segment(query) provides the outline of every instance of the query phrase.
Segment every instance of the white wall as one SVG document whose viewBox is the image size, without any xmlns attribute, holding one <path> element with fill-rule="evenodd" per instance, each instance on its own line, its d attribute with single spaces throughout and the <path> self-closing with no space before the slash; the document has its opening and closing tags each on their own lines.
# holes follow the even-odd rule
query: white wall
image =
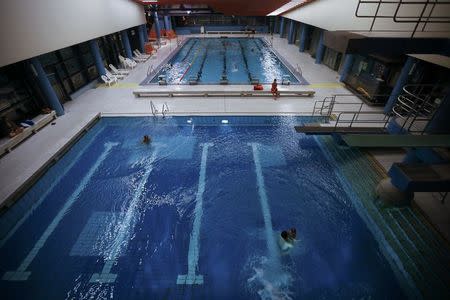
<svg viewBox="0 0 450 300">
<path fill-rule="evenodd" d="M 282 15 L 285 17 L 321 28 L 331 31 L 340 30 L 369 30 L 372 22 L 372 18 L 358 18 L 355 16 L 358 0 L 319 0 Z M 377 19 L 373 30 L 383 30 L 410 31 L 414 28 L 414 24 L 402 24 L 394 23 L 392 19 Z M 416 5 L 412 6 L 403 6 L 399 13 L 400 16 L 406 16 L 415 15 L 422 10 L 423 5 Z M 433 16 L 450 16 L 450 5 L 437 5 L 433 11 Z M 450 24 L 427 24 L 426 31 L 444 31 L 448 32 L 450 37 Z M 379 15 L 393 15 L 396 5 L 388 4 L 383 4 L 380 9 Z M 369 14 L 374 15 L 376 8 L 376 4 L 366 4 L 360 8 L 360 14 Z M 425 12 L 427 14 L 432 9 L 429 5 Z"/>
<path fill-rule="evenodd" d="M 131 0 L 39 0 L 35 1 L 25 0 L 0 0 L 0 67 L 9 64 L 59 49 L 145 23 L 144 11 L 143 6 L 136 3 Z"/>
</svg>

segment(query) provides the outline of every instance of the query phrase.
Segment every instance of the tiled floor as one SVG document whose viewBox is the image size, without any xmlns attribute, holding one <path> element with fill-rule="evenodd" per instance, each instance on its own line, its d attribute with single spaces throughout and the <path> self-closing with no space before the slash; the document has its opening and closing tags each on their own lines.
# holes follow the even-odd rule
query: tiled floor
<svg viewBox="0 0 450 300">
<path fill-rule="evenodd" d="M 129 114 L 145 114 L 150 115 L 151 111 L 149 98 L 137 98 L 132 94 L 133 89 L 142 88 L 138 85 L 147 75 L 149 68 L 159 66 L 176 47 L 176 41 L 173 40 L 158 50 L 157 56 L 139 65 L 121 82 L 111 88 L 99 84 L 96 88 L 87 90 L 72 101 L 65 104 L 65 114 L 57 119 L 54 125 L 49 125 L 27 140 L 10 153 L 0 159 L 0 174 L 8 174 L 1 177 L 0 194 L 0 204 L 4 202 L 65 144 L 73 137 L 98 113 Z M 294 66 L 299 65 L 302 70 L 303 76 L 310 84 L 305 86 L 280 86 L 280 90 L 285 89 L 291 90 L 298 89 L 315 90 L 315 97 L 307 98 L 283 97 L 276 101 L 271 98 L 247 98 L 225 97 L 203 98 L 151 98 L 158 110 L 162 107 L 163 103 L 167 103 L 171 114 L 299 114 L 311 115 L 315 101 L 322 100 L 326 97 L 335 94 L 341 94 L 350 95 L 340 97 L 339 101 L 354 102 L 355 106 L 350 106 L 346 109 L 358 109 L 361 101 L 338 82 L 339 75 L 324 65 L 317 65 L 308 53 L 299 53 L 298 46 L 287 44 L 287 40 L 277 37 L 273 37 L 273 45 L 277 52 Z M 151 86 L 152 89 L 235 90 L 253 89 L 251 85 L 231 86 L 221 85 L 195 86 L 177 85 L 175 86 Z M 401 159 L 402 155 L 387 156 L 380 152 L 375 156 L 387 170 L 394 161 Z M 370 111 L 380 111 L 380 108 L 363 105 L 363 110 Z M 265 85 L 265 89 L 271 88 Z"/>
</svg>

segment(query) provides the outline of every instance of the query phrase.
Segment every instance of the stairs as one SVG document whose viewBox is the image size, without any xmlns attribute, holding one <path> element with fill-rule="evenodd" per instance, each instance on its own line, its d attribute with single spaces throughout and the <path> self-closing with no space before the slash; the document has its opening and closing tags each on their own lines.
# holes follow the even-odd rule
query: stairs
<svg viewBox="0 0 450 300">
<path fill-rule="evenodd" d="M 356 201 L 360 201 L 355 206 L 362 206 L 369 218 L 368 226 L 373 223 L 377 228 L 371 228 L 373 234 L 381 233 L 381 237 L 385 242 L 378 240 L 381 248 L 391 248 L 395 254 L 393 259 L 387 257 L 396 273 L 402 273 L 406 279 L 414 284 L 424 298 L 434 298 L 450 299 L 450 250 L 447 243 L 426 223 L 420 213 L 410 207 L 395 208 L 385 207 L 376 201 L 375 189 L 379 181 L 386 176 L 385 172 L 376 162 L 363 152 L 356 149 L 338 146 L 330 136 L 321 136 L 316 139 L 322 143 L 324 151 L 327 151 L 357 197 Z M 411 293 L 411 288 L 407 285 L 405 289 Z M 413 292 L 409 297 L 418 297 Z M 386 253 L 390 249 L 380 249 Z M 398 256 L 399 264 L 395 261 Z"/>
</svg>

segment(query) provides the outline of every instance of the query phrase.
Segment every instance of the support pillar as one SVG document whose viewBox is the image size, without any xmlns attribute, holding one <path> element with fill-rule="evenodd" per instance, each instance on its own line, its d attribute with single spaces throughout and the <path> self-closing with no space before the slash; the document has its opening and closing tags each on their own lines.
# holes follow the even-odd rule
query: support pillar
<svg viewBox="0 0 450 300">
<path fill-rule="evenodd" d="M 106 73 L 105 68 L 103 62 L 97 40 L 95 39 L 89 41 L 89 44 L 91 52 L 94 58 L 95 63 L 99 76 L 107 74 Z"/>
<path fill-rule="evenodd" d="M 142 53 L 146 52 L 145 51 L 145 47 L 144 34 L 144 30 L 142 25 L 141 25 L 139 26 L 138 27 L 138 31 L 139 47 L 140 49 L 138 50 Z"/>
<path fill-rule="evenodd" d="M 348 74 L 350 72 L 353 65 L 354 59 L 354 55 L 352 54 L 346 54 L 345 57 L 344 63 L 340 77 L 340 82 L 344 81 Z"/>
<path fill-rule="evenodd" d="M 284 29 L 284 24 L 285 20 L 282 16 L 281 18 L 280 27 L 279 34 L 280 32 L 280 37 L 282 37 L 284 32 L 283 33 Z"/>
<path fill-rule="evenodd" d="M 450 134 L 450 123 L 449 119 L 450 113 L 450 90 L 447 90 L 447 94 L 442 100 L 441 98 L 441 103 L 437 109 L 434 115 L 427 125 L 425 129 L 426 132 L 432 134 Z"/>
<path fill-rule="evenodd" d="M 160 30 L 160 25 L 158 15 L 156 11 L 154 11 L 153 14 L 155 27 L 156 35 L 158 43 L 160 43 L 160 38 L 161 38 L 160 34 L 161 28 Z"/>
<path fill-rule="evenodd" d="M 294 20 L 290 20 L 288 36 L 288 44 L 293 44 L 294 42 L 294 32 L 295 22 Z"/>
<path fill-rule="evenodd" d="M 401 93 L 404 85 L 406 85 L 408 80 L 409 74 L 415 62 L 415 59 L 409 56 L 403 67 L 395 85 L 394 89 L 393 89 L 389 98 L 384 108 L 384 113 L 386 114 L 390 113 L 397 100 L 398 97 Z"/>
<path fill-rule="evenodd" d="M 149 42 L 148 35 L 147 24 L 143 24 L 142 27 L 143 32 L 144 36 L 144 42 L 147 43 Z"/>
<path fill-rule="evenodd" d="M 165 28 L 166 30 L 170 30 L 172 29 L 171 27 L 171 23 L 170 16 L 164 16 L 164 22 Z"/>
<path fill-rule="evenodd" d="M 310 32 L 309 27 L 310 26 L 306 24 L 302 24 L 301 26 L 302 28 L 300 42 L 299 46 L 299 50 L 300 52 L 304 52 L 306 48 L 306 43 L 309 37 Z"/>
<path fill-rule="evenodd" d="M 32 67 L 36 73 L 39 85 L 51 109 L 56 111 L 57 116 L 64 115 L 64 109 L 59 100 L 50 82 L 47 77 L 47 75 L 43 69 L 41 64 L 37 57 L 35 57 L 30 60 Z"/>
<path fill-rule="evenodd" d="M 121 31 L 121 37 L 122 41 L 125 51 L 127 57 L 131 59 L 133 58 L 133 57 L 129 40 L 128 34 L 126 30 L 122 30 L 124 31 Z"/>
<path fill-rule="evenodd" d="M 317 48 L 316 53 L 315 63 L 317 64 L 321 64 L 324 54 L 325 50 L 325 46 L 323 41 L 324 37 L 324 32 L 325 31 L 321 30 L 319 39 Z"/>
</svg>

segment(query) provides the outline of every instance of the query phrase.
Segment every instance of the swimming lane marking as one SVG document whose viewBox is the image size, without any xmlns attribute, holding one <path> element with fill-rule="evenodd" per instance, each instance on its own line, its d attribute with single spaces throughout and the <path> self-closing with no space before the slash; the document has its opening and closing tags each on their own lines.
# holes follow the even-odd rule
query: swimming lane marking
<svg viewBox="0 0 450 300">
<path fill-rule="evenodd" d="M 134 228 L 134 223 L 138 214 L 138 205 L 149 177 L 153 169 L 154 163 L 156 160 L 158 152 L 160 146 L 155 145 L 155 148 L 148 162 L 148 166 L 139 184 L 135 190 L 133 197 L 129 204 L 125 215 L 118 225 L 119 227 L 117 235 L 114 240 L 110 251 L 105 259 L 105 263 L 102 269 L 101 273 L 94 273 L 91 277 L 90 282 L 93 283 L 97 282 L 104 283 L 114 283 L 117 277 L 117 274 L 110 273 L 112 268 L 116 262 L 120 255 L 121 249 L 125 248 L 129 238 L 128 235 Z"/>
<path fill-rule="evenodd" d="M 94 174 L 108 155 L 114 146 L 118 145 L 118 143 L 105 143 L 105 149 L 99 158 L 83 178 L 75 190 L 44 232 L 34 246 L 20 265 L 16 271 L 10 271 L 5 273 L 2 280 L 17 281 L 26 281 L 31 273 L 31 271 L 26 271 L 32 262 L 46 242 L 49 237 L 72 206 L 76 201 L 91 179 Z"/>
<path fill-rule="evenodd" d="M 198 265 L 199 255 L 199 240 L 200 234 L 201 220 L 203 212 L 202 204 L 203 200 L 203 194 L 205 190 L 206 174 L 206 167 L 208 151 L 208 148 L 213 146 L 213 143 L 204 143 L 199 145 L 203 148 L 202 151 L 201 164 L 200 168 L 198 188 L 196 198 L 196 204 L 194 212 L 194 216 L 193 229 L 191 234 L 190 239 L 188 254 L 188 271 L 186 275 L 178 275 L 177 280 L 177 284 L 182 284 L 191 285 L 196 284 L 201 285 L 204 281 L 203 275 L 197 274 L 196 273 Z"/>
</svg>

